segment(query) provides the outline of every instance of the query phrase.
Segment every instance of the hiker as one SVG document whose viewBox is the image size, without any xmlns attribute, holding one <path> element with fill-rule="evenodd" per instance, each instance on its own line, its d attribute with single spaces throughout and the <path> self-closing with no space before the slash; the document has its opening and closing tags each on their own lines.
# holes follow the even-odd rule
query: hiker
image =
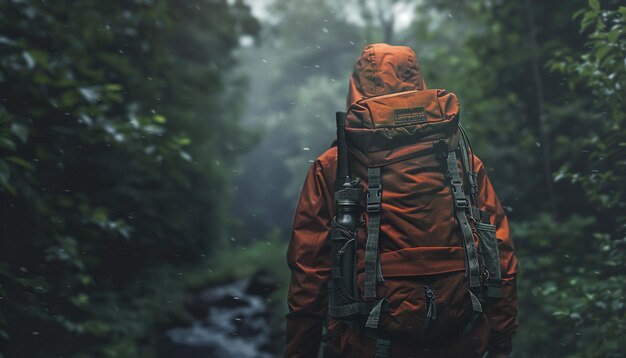
<svg viewBox="0 0 626 358">
<path fill-rule="evenodd" d="M 455 95 L 441 90 L 427 90 L 415 53 L 409 47 L 375 44 L 366 46 L 357 61 L 350 81 L 346 113 L 337 113 L 338 143 L 321 155 L 311 166 L 302 189 L 295 216 L 288 252 L 288 263 L 292 273 L 288 295 L 289 312 L 286 317 L 286 357 L 317 357 L 321 345 L 326 357 L 482 357 L 486 351 L 489 357 L 508 357 L 517 325 L 516 275 L 518 267 L 506 217 L 481 161 L 474 154 L 459 121 L 459 106 Z"/>
</svg>

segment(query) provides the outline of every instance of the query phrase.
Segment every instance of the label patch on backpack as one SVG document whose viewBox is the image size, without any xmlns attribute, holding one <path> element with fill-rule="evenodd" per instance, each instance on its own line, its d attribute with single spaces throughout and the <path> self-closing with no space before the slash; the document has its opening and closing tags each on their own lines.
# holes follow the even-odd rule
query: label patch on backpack
<svg viewBox="0 0 626 358">
<path fill-rule="evenodd" d="M 394 121 L 394 125 L 403 125 L 423 123 L 427 121 L 427 118 L 424 107 L 415 107 L 413 108 L 406 108 L 396 109 L 393 111 Z"/>
</svg>

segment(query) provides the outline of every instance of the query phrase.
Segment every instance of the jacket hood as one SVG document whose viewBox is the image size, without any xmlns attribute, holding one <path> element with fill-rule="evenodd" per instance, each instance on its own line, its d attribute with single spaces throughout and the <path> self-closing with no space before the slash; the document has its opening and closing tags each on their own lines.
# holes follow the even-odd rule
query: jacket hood
<svg viewBox="0 0 626 358">
<path fill-rule="evenodd" d="M 419 68 L 419 62 L 415 53 L 411 48 L 404 46 L 393 46 L 383 43 L 366 45 L 357 61 L 350 82 L 347 103 L 347 108 L 353 103 L 364 98 L 392 93 L 414 90 L 425 90 L 426 86 Z"/>
</svg>

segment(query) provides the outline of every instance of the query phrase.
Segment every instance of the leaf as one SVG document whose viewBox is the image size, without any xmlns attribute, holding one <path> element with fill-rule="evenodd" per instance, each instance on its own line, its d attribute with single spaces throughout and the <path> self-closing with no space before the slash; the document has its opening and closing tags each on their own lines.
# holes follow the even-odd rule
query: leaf
<svg viewBox="0 0 626 358">
<path fill-rule="evenodd" d="M 192 161 L 193 158 L 192 157 L 188 152 L 181 150 L 180 152 L 179 150 L 180 157 L 189 162 Z"/>
<path fill-rule="evenodd" d="M 581 33 L 588 29 L 588 27 L 592 25 L 595 22 L 599 15 L 599 11 L 585 11 L 584 14 L 583 18 L 581 21 Z"/>
<path fill-rule="evenodd" d="M 103 87 L 108 91 L 112 91 L 110 92 L 117 91 L 121 91 L 122 87 L 120 84 L 107 84 Z"/>
<path fill-rule="evenodd" d="M 159 124 L 163 124 L 166 123 L 166 118 L 164 116 L 160 115 L 155 115 L 154 117 L 154 121 Z"/>
<path fill-rule="evenodd" d="M 176 143 L 181 146 L 186 146 L 191 144 L 191 139 L 188 137 L 184 136 L 180 136 L 175 139 Z"/>
<path fill-rule="evenodd" d="M 28 137 L 28 128 L 25 126 L 17 123 L 13 123 L 11 126 L 11 132 L 15 135 L 24 143 L 27 141 Z"/>
<path fill-rule="evenodd" d="M 35 167 L 29 162 L 19 157 L 14 156 L 10 156 L 6 158 L 7 160 L 12 162 L 29 170 L 35 170 Z"/>
<path fill-rule="evenodd" d="M 600 62 L 609 52 L 611 49 L 611 47 L 606 45 L 601 45 L 597 50 L 595 55 L 596 59 L 596 61 Z"/>
<path fill-rule="evenodd" d="M 77 306 L 82 306 L 86 305 L 89 301 L 89 296 L 83 293 L 79 293 L 71 298 L 72 303 Z"/>
<path fill-rule="evenodd" d="M 16 146 L 14 142 L 8 138 L 0 137 L 0 147 L 14 151 L 16 148 Z"/>
<path fill-rule="evenodd" d="M 574 16 L 573 14 L 572 19 L 576 19 L 581 16 L 584 15 L 584 14 L 586 10 L 584 9 L 582 9 L 574 13 Z"/>
<path fill-rule="evenodd" d="M 12 40 L 7 37 L 3 36 L 0 36 L 0 44 L 11 46 L 15 46 L 16 44 L 16 42 Z"/>
<path fill-rule="evenodd" d="M 0 160 L 0 184 L 8 184 L 8 182 L 10 178 L 10 168 L 8 164 L 4 161 Z"/>
<path fill-rule="evenodd" d="M 599 0 L 589 0 L 589 6 L 594 10 L 598 10 L 600 9 L 600 5 Z"/>
<path fill-rule="evenodd" d="M 619 36 L 619 29 L 618 27 L 614 27 L 609 33 L 607 37 L 609 41 L 609 42 L 613 43 L 617 41 Z"/>
<path fill-rule="evenodd" d="M 23 57 L 28 69 L 32 69 L 34 68 L 36 64 L 35 60 L 32 56 L 28 51 L 24 51 L 22 54 Z"/>
<path fill-rule="evenodd" d="M 94 87 L 79 87 L 78 90 L 79 92 L 87 102 L 92 103 L 92 104 L 97 102 L 100 97 L 98 90 Z"/>
<path fill-rule="evenodd" d="M 2 188 L 7 192 L 12 195 L 15 196 L 17 195 L 17 190 L 12 186 L 8 183 L 4 183 L 6 184 L 2 184 Z"/>
</svg>

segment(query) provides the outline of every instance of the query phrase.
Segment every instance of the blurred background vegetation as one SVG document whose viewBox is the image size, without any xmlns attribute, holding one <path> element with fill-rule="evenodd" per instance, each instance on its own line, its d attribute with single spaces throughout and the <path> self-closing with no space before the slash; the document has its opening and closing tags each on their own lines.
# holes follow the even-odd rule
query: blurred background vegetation
<svg viewBox="0 0 626 358">
<path fill-rule="evenodd" d="M 284 255 L 297 196 L 310 162 L 325 150 L 334 138 L 334 111 L 343 109 L 352 65 L 366 43 L 381 42 L 411 46 L 417 52 L 428 87 L 456 91 L 461 101 L 463 121 L 510 217 L 520 262 L 520 327 L 514 345 L 514 357 L 622 357 L 626 318 L 624 303 L 626 227 L 626 7 L 619 0 L 519 1 L 287 0 L 181 0 L 74 1 L 0 0 L 0 356 L 11 357 L 157 357 L 164 329 L 188 321 L 184 307 L 185 295 L 212 284 L 249 276 L 263 268 L 283 282 L 271 298 L 272 328 L 280 338 L 288 274 Z M 272 343 L 279 351 L 281 338 Z"/>
</svg>

